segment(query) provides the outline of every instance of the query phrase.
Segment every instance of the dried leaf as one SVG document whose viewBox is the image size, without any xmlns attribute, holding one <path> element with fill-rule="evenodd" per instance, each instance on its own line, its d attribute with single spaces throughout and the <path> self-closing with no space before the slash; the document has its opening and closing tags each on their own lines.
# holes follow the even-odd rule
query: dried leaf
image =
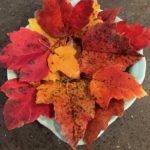
<svg viewBox="0 0 150 150">
<path fill-rule="evenodd" d="M 19 72 L 19 74 L 20 80 L 25 81 L 38 81 L 42 79 L 47 75 L 49 71 L 47 61 L 48 56 L 50 55 L 50 51 L 48 47 L 49 47 L 49 43 L 46 38 L 36 32 L 31 31 L 25 28 L 22 28 L 18 31 L 16 31 L 12 33 L 9 33 L 9 36 L 12 43 L 8 44 L 3 50 L 1 55 L 0 56 L 0 64 L 10 69 L 12 69 L 18 72 Z"/>
<path fill-rule="evenodd" d="M 118 22 L 116 25 L 116 31 L 123 36 L 128 38 L 131 44 L 137 51 L 148 46 L 150 42 L 150 29 L 145 27 L 141 25 L 129 25 L 124 21 L 120 21 L 122 22 Z"/>
<path fill-rule="evenodd" d="M 89 77 L 91 77 L 96 71 L 105 67 L 107 67 L 113 65 L 118 65 L 122 66 L 122 69 L 123 71 L 130 66 L 140 60 L 143 56 L 139 54 L 135 53 L 131 54 L 120 54 L 108 53 L 92 51 L 84 51 L 80 58 L 79 62 L 80 66 L 80 71 L 82 72 Z"/>
<path fill-rule="evenodd" d="M 60 47 L 55 49 L 55 54 L 49 56 L 48 60 L 48 64 L 50 69 L 52 73 L 57 73 L 55 72 L 60 71 L 69 77 L 75 79 L 79 78 L 80 74 L 79 64 L 78 63 L 75 57 L 76 51 L 72 46 L 62 46 Z"/>
<path fill-rule="evenodd" d="M 73 147 L 75 147 L 78 142 L 84 135 L 85 130 L 88 123 L 94 116 L 95 102 L 90 96 L 88 90 L 89 90 L 88 86 L 89 82 L 81 80 L 78 80 L 80 81 L 61 83 L 63 82 L 51 82 L 40 85 L 37 89 L 37 103 L 48 103 L 46 104 L 52 103 L 54 104 L 55 114 L 56 120 L 60 123 L 62 130 L 63 134 L 65 135 L 68 140 L 69 144 Z"/>
<path fill-rule="evenodd" d="M 53 110 L 52 105 L 47 105 L 41 104 L 39 105 L 35 104 L 35 91 L 34 87 L 33 87 L 27 83 L 23 82 L 17 81 L 17 79 L 12 79 L 14 80 L 8 80 L 1 88 L 1 90 L 5 93 L 8 98 L 4 107 L 4 118 L 6 125 L 9 130 L 12 129 L 21 127 L 25 124 L 27 124 L 33 122 L 38 119 L 39 115 L 43 115 L 47 117 L 53 117 Z"/>
<path fill-rule="evenodd" d="M 133 76 L 126 72 L 122 72 L 120 66 L 111 66 L 106 68 L 105 68 L 96 72 L 93 76 L 93 79 L 90 84 L 91 95 L 95 96 L 97 100 L 96 100 L 99 105 L 103 108 L 107 108 L 109 104 L 111 99 L 114 98 L 118 100 L 122 99 L 126 101 L 135 98 L 140 98 L 146 96 L 147 94 L 137 81 L 135 79 Z"/>
<path fill-rule="evenodd" d="M 103 22 L 100 17 L 98 17 L 100 6 L 101 5 L 99 5 L 97 0 L 93 0 L 93 6 L 92 4 L 93 11 L 89 18 L 89 22 L 77 35 L 77 37 L 82 37 L 85 33 L 87 31 L 92 27 L 99 23 L 102 23 Z"/>
<path fill-rule="evenodd" d="M 111 100 L 110 104 L 109 105 L 108 109 L 105 110 L 101 108 L 99 108 L 96 112 L 94 119 L 91 120 L 88 125 L 84 136 L 84 140 L 86 141 L 88 147 L 90 148 L 92 144 L 97 137 L 101 131 L 106 129 L 108 125 L 109 120 L 110 122 L 111 117 L 115 115 L 116 116 L 121 116 L 123 114 L 124 110 L 124 105 L 122 104 L 124 104 L 122 100 L 119 101 L 115 100 Z"/>
<path fill-rule="evenodd" d="M 107 8 L 105 9 L 99 13 L 98 17 L 99 15 L 99 19 L 100 18 L 105 22 L 107 22 L 114 23 L 116 18 L 120 11 L 120 8 Z"/>
<path fill-rule="evenodd" d="M 94 27 L 87 31 L 85 35 L 84 35 L 82 39 L 83 49 L 89 51 L 96 51 L 103 52 L 123 54 L 127 54 L 135 50 L 134 49 L 130 44 L 129 41 L 126 37 L 119 36 L 115 31 L 115 26 L 116 25 L 105 22 L 107 23 L 98 24 L 94 26 Z"/>
<path fill-rule="evenodd" d="M 84 26 L 89 23 L 89 18 L 93 10 L 92 6 L 93 0 L 85 0 L 87 1 L 81 0 L 74 8 L 72 5 L 68 0 L 44 0 L 44 4 L 43 8 L 36 13 L 36 17 L 39 24 L 43 29 L 53 37 L 65 37 L 71 34 L 71 35 L 75 33 L 80 32 Z"/>
<path fill-rule="evenodd" d="M 35 31 L 47 38 L 51 44 L 51 46 L 55 44 L 58 40 L 58 39 L 52 37 L 43 30 L 37 22 L 37 19 L 36 18 L 33 18 L 29 19 L 29 28 L 33 31 Z"/>
<path fill-rule="evenodd" d="M 60 80 L 60 76 L 58 72 L 54 73 L 50 72 L 49 73 L 43 80 L 48 81 L 54 81 L 54 82 L 58 80 Z"/>
</svg>

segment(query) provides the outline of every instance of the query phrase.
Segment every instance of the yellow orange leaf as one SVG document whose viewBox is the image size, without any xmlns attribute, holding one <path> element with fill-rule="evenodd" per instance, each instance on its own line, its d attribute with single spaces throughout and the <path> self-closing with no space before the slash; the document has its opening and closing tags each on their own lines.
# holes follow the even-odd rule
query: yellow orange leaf
<svg viewBox="0 0 150 150">
<path fill-rule="evenodd" d="M 47 38 L 51 44 L 52 45 L 53 45 L 59 40 L 55 38 L 53 38 L 44 31 L 37 22 L 38 21 L 34 18 L 30 18 L 32 19 L 29 19 L 29 28 L 33 31 L 35 31 L 41 34 Z"/>
<path fill-rule="evenodd" d="M 68 141 L 73 148 L 84 135 L 88 123 L 93 117 L 94 119 L 95 111 L 95 100 L 90 96 L 89 87 L 89 82 L 84 80 L 77 80 L 79 81 L 63 82 L 59 82 L 61 81 L 55 82 L 48 82 L 41 85 L 37 88 L 36 103 L 40 104 L 41 103 L 48 104 L 53 103 L 55 112 L 55 119 L 60 123 L 63 134 L 67 137 Z M 69 128 L 68 126 L 69 123 Z"/>
<path fill-rule="evenodd" d="M 59 99 L 63 98 L 63 95 L 66 95 L 66 88 L 63 88 L 63 83 L 59 82 L 47 82 L 43 84 L 42 84 L 38 87 L 37 88 L 37 92 L 38 90 L 36 97 L 36 103 L 39 104 L 49 104 L 54 102 L 58 97 Z"/>
<path fill-rule="evenodd" d="M 91 81 L 90 86 L 91 94 L 96 97 L 97 101 L 97 102 L 101 107 L 106 108 L 108 107 L 111 99 L 114 98 L 118 100 L 122 100 L 127 101 L 134 98 L 140 98 L 146 96 L 147 94 L 141 86 L 135 79 L 132 75 L 126 72 L 121 71 L 121 66 L 111 66 L 97 71 L 93 76 L 93 80 Z"/>
<path fill-rule="evenodd" d="M 52 73 L 57 73 L 55 72 L 59 71 L 63 73 L 69 77 L 75 79 L 79 78 L 80 74 L 79 64 L 78 63 L 76 57 L 75 59 L 76 50 L 77 49 L 75 49 L 71 46 L 62 46 L 58 48 L 57 48 L 54 50 L 55 54 L 50 55 L 48 59 L 48 64 L 50 69 Z"/>
<path fill-rule="evenodd" d="M 58 72 L 54 73 L 50 72 L 49 73 L 44 79 L 46 81 L 54 81 L 55 83 L 55 81 L 60 79 L 60 76 Z"/>
</svg>

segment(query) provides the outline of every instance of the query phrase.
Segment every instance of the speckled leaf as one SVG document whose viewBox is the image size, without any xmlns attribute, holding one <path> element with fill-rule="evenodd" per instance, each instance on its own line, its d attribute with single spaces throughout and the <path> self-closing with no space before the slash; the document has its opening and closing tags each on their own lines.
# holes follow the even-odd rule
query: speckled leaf
<svg viewBox="0 0 150 150">
<path fill-rule="evenodd" d="M 130 54 L 118 54 L 108 53 L 92 51 L 84 51 L 79 60 L 80 67 L 80 71 L 89 77 L 91 77 L 96 71 L 105 67 L 107 67 L 111 65 L 118 65 L 122 66 L 122 69 L 123 71 L 130 66 L 140 60 L 143 56 L 139 54 L 135 53 L 128 55 Z"/>
<path fill-rule="evenodd" d="M 126 37 L 123 37 L 119 35 L 115 32 L 115 24 L 112 24 L 107 22 L 105 23 L 101 23 L 96 25 L 92 28 L 86 32 L 82 39 L 83 49 L 89 51 L 97 51 L 101 52 L 116 53 L 127 54 L 135 50 L 134 49 L 130 44 L 129 41 Z"/>
<path fill-rule="evenodd" d="M 81 80 L 78 80 L 80 81 L 61 83 L 63 82 L 51 82 L 41 85 L 37 88 L 37 103 L 45 103 L 47 104 L 52 103 L 54 104 L 55 116 L 56 120 L 60 123 L 62 130 L 63 134 L 65 135 L 67 139 L 69 144 L 73 147 L 75 147 L 78 142 L 84 135 L 85 130 L 88 123 L 94 116 L 95 102 L 90 96 L 89 93 L 89 88 L 88 86 L 89 82 Z"/>
</svg>

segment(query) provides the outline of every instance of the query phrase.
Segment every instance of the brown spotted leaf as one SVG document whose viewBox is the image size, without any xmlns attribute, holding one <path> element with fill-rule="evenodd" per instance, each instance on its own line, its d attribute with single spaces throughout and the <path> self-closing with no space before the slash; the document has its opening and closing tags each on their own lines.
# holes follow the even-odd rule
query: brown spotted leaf
<svg viewBox="0 0 150 150">
<path fill-rule="evenodd" d="M 56 120 L 60 123 L 62 131 L 62 132 L 66 137 L 68 141 L 69 144 L 73 147 L 75 147 L 78 142 L 81 138 L 83 138 L 88 122 L 94 117 L 95 101 L 90 97 L 89 92 L 89 82 L 82 80 L 78 80 L 80 81 L 65 82 L 67 83 L 57 82 L 51 82 L 40 85 L 37 89 L 37 95 L 36 102 L 39 103 L 44 103 L 48 104 L 53 103 L 55 112 L 55 116 Z"/>
<path fill-rule="evenodd" d="M 79 60 L 80 67 L 80 71 L 89 77 L 91 77 L 96 71 L 105 67 L 107 67 L 113 65 L 118 65 L 122 66 L 122 69 L 123 71 L 130 66 L 140 60 L 143 56 L 139 54 L 135 53 L 130 54 L 120 54 L 108 53 L 92 51 L 84 51 L 81 56 Z"/>
<path fill-rule="evenodd" d="M 129 39 L 125 37 L 123 37 L 119 35 L 115 32 L 115 24 L 112 24 L 107 22 L 105 23 L 101 23 L 94 26 L 93 28 L 89 29 L 83 37 L 82 40 L 83 49 L 87 51 L 91 51 L 106 52 L 111 53 L 126 54 L 130 53 L 135 50 L 134 49 L 130 44 L 129 41 Z"/>
</svg>

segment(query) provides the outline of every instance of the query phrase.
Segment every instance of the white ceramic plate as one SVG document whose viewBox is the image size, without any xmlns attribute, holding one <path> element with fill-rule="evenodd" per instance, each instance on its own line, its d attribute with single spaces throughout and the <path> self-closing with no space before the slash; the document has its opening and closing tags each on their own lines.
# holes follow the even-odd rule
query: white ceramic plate
<svg viewBox="0 0 150 150">
<path fill-rule="evenodd" d="M 60 139 L 65 142 L 67 142 L 64 136 L 62 135 L 60 126 L 56 121 L 55 119 L 48 119 L 43 116 L 42 116 L 40 117 L 39 117 L 37 121 L 41 124 L 49 129 Z M 143 81 L 145 77 L 146 69 L 146 60 L 144 56 L 141 60 L 130 68 L 129 71 L 134 77 L 135 75 L 136 80 L 141 84 Z M 8 69 L 7 72 L 7 76 L 8 80 L 12 79 L 17 77 L 14 71 Z M 135 101 L 135 99 L 131 99 L 130 101 L 125 102 L 124 107 L 125 110 L 129 108 Z M 109 122 L 109 125 L 113 123 L 118 117 L 117 116 L 113 116 Z M 79 145 L 83 145 L 86 143 L 82 140 L 84 139 L 81 139 L 78 144 Z M 73 5 L 74 5 L 80 0 L 72 0 Z M 117 18 L 116 21 L 117 22 L 121 20 L 120 18 Z M 99 133 L 98 138 L 103 132 L 105 131 L 103 131 Z M 140 53 L 143 54 L 143 50 L 141 50 Z"/>
</svg>

